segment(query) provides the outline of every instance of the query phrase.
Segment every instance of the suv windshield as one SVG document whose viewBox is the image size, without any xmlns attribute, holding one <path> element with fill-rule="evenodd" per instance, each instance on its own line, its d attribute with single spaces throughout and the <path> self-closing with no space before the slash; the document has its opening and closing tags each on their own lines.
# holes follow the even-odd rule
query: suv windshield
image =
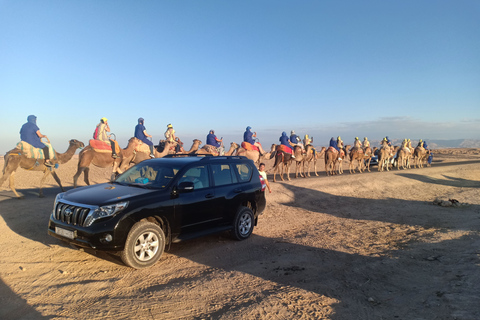
<svg viewBox="0 0 480 320">
<path fill-rule="evenodd" d="M 115 179 L 115 183 L 119 183 L 119 184 L 161 189 L 165 188 L 174 177 L 181 167 L 168 166 L 153 162 L 143 162 L 129 169 Z"/>
</svg>

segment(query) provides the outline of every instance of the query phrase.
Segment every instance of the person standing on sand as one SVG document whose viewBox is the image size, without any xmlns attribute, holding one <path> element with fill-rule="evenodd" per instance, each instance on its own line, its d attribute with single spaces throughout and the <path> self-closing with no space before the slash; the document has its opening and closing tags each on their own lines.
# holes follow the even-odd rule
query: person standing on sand
<svg viewBox="0 0 480 320">
<path fill-rule="evenodd" d="M 265 171 L 265 165 L 264 163 L 260 163 L 259 168 L 259 173 L 263 178 L 270 193 L 272 192 L 268 181 L 267 179 L 267 175 Z"/>
<path fill-rule="evenodd" d="M 45 158 L 45 166 L 52 167 L 53 165 L 50 160 L 49 147 L 42 143 L 41 140 L 43 137 L 48 139 L 46 135 L 41 134 L 39 128 L 36 124 L 37 117 L 34 115 L 29 115 L 27 118 L 27 122 L 21 127 L 20 134 L 21 141 L 23 141 L 31 145 L 35 148 L 39 148 L 43 150 Z"/>
</svg>

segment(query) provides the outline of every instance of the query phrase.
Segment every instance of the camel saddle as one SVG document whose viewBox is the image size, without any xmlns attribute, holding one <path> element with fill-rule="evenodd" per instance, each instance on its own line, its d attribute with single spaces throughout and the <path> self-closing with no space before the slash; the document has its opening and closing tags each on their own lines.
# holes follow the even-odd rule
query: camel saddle
<svg viewBox="0 0 480 320">
<path fill-rule="evenodd" d="M 259 151 L 258 147 L 253 145 L 249 143 L 244 141 L 244 142 L 241 143 L 241 147 L 248 151 Z"/>
<path fill-rule="evenodd" d="M 28 158 L 37 159 L 45 159 L 44 151 L 40 148 L 36 148 L 34 147 L 30 144 L 24 141 L 20 141 L 17 145 L 16 148 L 21 150 L 24 155 Z M 50 143 L 44 143 L 47 147 L 48 145 L 49 151 L 50 159 L 55 160 L 57 159 L 55 151 L 51 145 Z"/>
<path fill-rule="evenodd" d="M 215 146 L 206 144 L 201 148 L 203 149 L 215 156 L 219 156 L 219 154 L 218 150 Z"/>
<path fill-rule="evenodd" d="M 360 153 L 364 153 L 364 150 L 360 147 L 354 147 L 355 150 Z"/>
<path fill-rule="evenodd" d="M 330 151 L 336 153 L 338 153 L 338 149 L 337 151 L 334 147 L 330 146 L 327 150 L 327 152 Z M 344 156 L 345 154 L 343 150 L 344 149 L 340 149 L 340 152 L 341 156 Z"/>
<path fill-rule="evenodd" d="M 90 139 L 89 142 L 90 147 L 92 147 L 96 152 L 103 153 L 110 153 L 112 152 L 111 145 L 109 142 L 106 142 L 99 140 Z M 118 155 L 120 153 L 120 149 L 117 141 L 114 141 L 115 146 L 115 150 Z"/>
<path fill-rule="evenodd" d="M 276 147 L 276 151 L 280 151 L 291 154 L 293 153 L 292 150 L 293 149 L 289 147 L 284 145 L 279 145 Z"/>
</svg>

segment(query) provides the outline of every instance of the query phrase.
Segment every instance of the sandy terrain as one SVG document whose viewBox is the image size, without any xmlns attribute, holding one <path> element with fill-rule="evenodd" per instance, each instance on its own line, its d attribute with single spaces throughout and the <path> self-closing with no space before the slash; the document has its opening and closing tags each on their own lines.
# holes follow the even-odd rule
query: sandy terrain
<svg viewBox="0 0 480 320">
<path fill-rule="evenodd" d="M 347 170 L 342 176 L 326 177 L 322 167 L 320 177 L 294 179 L 287 183 L 271 183 L 273 193 L 267 195 L 267 209 L 261 217 L 252 237 L 242 242 L 231 240 L 225 233 L 174 245 L 153 268 L 136 270 L 125 267 L 115 257 L 76 250 L 47 235 L 47 223 L 58 188 L 53 179 L 49 178 L 44 198 L 38 198 L 36 186 L 41 179 L 42 173 L 18 170 L 15 183 L 25 199 L 17 201 L 5 182 L 0 193 L 0 319 L 296 319 L 480 319 L 480 149 L 448 149 L 436 151 L 433 166 L 429 168 L 350 175 Z M 57 171 L 65 186 L 71 189 L 76 163 L 75 158 Z M 110 175 L 107 169 L 91 169 L 91 183 L 105 182 Z M 462 204 L 458 207 L 443 207 L 432 203 L 437 198 L 442 200 L 455 199 Z"/>
</svg>

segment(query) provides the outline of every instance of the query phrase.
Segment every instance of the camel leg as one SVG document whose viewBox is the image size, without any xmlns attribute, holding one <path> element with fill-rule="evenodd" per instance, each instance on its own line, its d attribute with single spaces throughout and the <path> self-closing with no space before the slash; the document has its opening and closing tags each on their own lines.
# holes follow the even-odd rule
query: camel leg
<svg viewBox="0 0 480 320">
<path fill-rule="evenodd" d="M 15 172 L 14 170 L 9 176 L 9 186 L 10 188 L 14 193 L 18 199 L 22 199 L 24 198 L 23 195 L 18 194 L 15 188 L 14 182 L 14 178 Z"/>
<path fill-rule="evenodd" d="M 42 198 L 44 197 L 43 190 L 43 186 L 47 178 L 50 174 L 51 173 L 50 169 L 45 169 L 44 171 L 44 175 L 41 180 L 40 182 L 39 193 L 39 197 Z"/>
<path fill-rule="evenodd" d="M 74 189 L 75 188 L 76 188 L 78 184 L 77 183 L 79 177 L 83 172 L 84 174 L 84 180 L 87 185 L 89 185 L 88 176 L 88 167 L 79 167 L 76 173 L 73 178 Z"/>
<path fill-rule="evenodd" d="M 313 165 L 313 169 L 316 176 L 320 176 L 319 175 L 316 168 L 316 159 L 314 159 Z"/>
<path fill-rule="evenodd" d="M 53 171 L 51 172 L 53 177 L 57 183 L 60 187 L 63 193 L 64 191 L 65 193 L 65 189 L 64 189 L 58 176 L 56 173 L 56 171 Z"/>
</svg>

